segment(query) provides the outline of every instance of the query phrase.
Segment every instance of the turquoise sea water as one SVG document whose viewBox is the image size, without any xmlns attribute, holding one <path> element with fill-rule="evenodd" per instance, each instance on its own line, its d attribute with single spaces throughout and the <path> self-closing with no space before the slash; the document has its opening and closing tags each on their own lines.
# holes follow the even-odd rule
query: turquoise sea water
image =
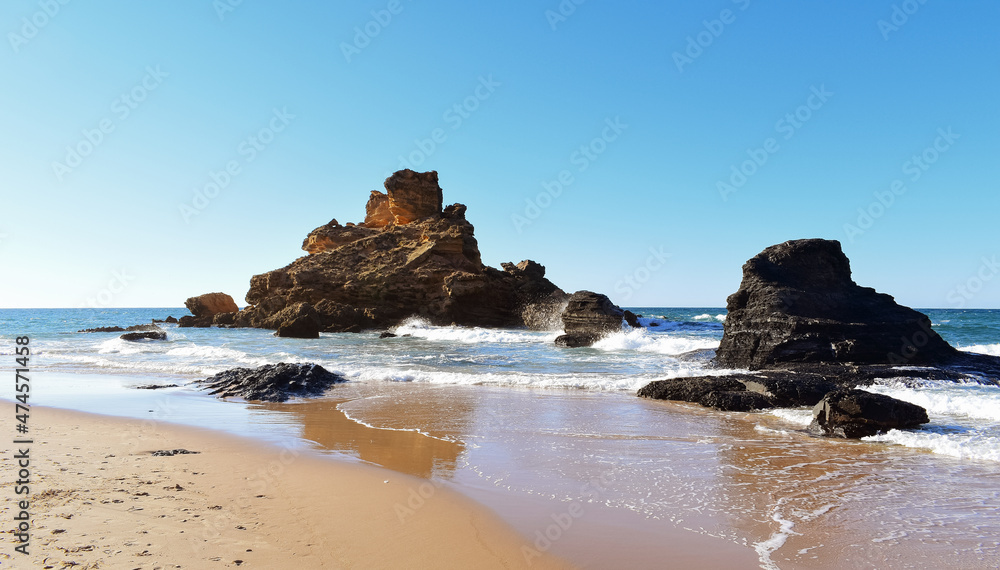
<svg viewBox="0 0 1000 570">
<path fill-rule="evenodd" d="M 81 329 L 115 325 L 126 326 L 188 313 L 182 308 L 100 309 L 0 309 L 0 357 L 12 356 L 14 336 L 31 336 L 35 371 L 78 374 L 99 373 L 120 378 L 122 391 L 140 382 L 185 385 L 231 367 L 281 362 L 316 362 L 359 383 L 409 382 L 442 385 L 480 385 L 632 393 L 650 380 L 717 372 L 707 367 L 707 360 L 721 339 L 725 310 L 718 308 L 674 308 L 634 307 L 648 328 L 619 332 L 589 349 L 567 350 L 553 346 L 558 332 L 430 326 L 416 319 L 394 329 L 399 338 L 379 340 L 377 333 L 323 334 L 316 340 L 274 338 L 270 331 L 254 329 L 181 328 L 163 323 L 169 335 L 166 342 L 127 342 L 116 333 L 79 333 Z M 996 388 L 929 382 L 919 389 L 888 379 L 877 390 L 920 403 L 941 418 L 926 429 L 957 427 L 976 430 L 975 449 L 962 449 L 960 434 L 953 434 L 947 448 L 931 450 L 1000 461 L 1000 402 Z M 941 337 L 963 350 L 1000 356 L 1000 310 L 925 310 Z M 57 403 L 76 390 L 54 383 L 41 391 Z M 806 415 L 789 410 L 786 419 L 805 422 Z M 699 349 L 704 353 L 693 359 L 679 356 Z M 912 436 L 898 443 L 915 445 Z"/>
</svg>

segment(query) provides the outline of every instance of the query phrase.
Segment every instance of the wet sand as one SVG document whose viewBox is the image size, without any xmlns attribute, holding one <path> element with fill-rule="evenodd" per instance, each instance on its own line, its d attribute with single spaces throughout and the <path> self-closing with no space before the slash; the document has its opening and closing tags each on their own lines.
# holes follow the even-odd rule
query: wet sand
<svg viewBox="0 0 1000 570">
<path fill-rule="evenodd" d="M 19 568 L 210 568 L 217 567 L 296 568 L 358 567 L 371 568 L 511 568 L 524 566 L 523 539 L 493 513 L 457 493 L 412 476 L 369 466 L 333 461 L 290 447 L 284 449 L 224 434 L 158 422 L 131 420 L 37 407 L 32 411 L 31 487 L 29 512 L 32 516 L 28 556 L 14 552 L 14 537 L 8 533 L 0 559 Z M 13 451 L 5 450 L 2 456 L 4 520 L 12 521 L 15 493 L 10 473 L 15 473 Z M 534 568 L 565 568 L 570 566 L 541 552 L 530 559 Z M 199 453 L 153 457 L 150 451 L 182 448 Z"/>
<path fill-rule="evenodd" d="M 75 398 L 74 407 L 101 406 L 112 413 L 223 429 L 298 450 L 342 459 L 335 466 L 377 465 L 394 477 L 404 477 L 418 494 L 406 497 L 417 505 L 436 497 L 464 495 L 473 510 L 485 507 L 515 531 L 520 555 L 511 567 L 538 566 L 534 553 L 555 555 L 583 568 L 657 567 L 798 568 L 944 567 L 991 568 L 1000 556 L 1000 475 L 994 463 L 958 460 L 880 443 L 850 442 L 810 437 L 794 425 L 767 414 L 721 413 L 686 404 L 642 400 L 628 394 L 481 386 L 445 386 L 414 383 L 352 382 L 336 386 L 324 398 L 279 404 L 220 402 L 189 391 L 130 391 L 127 397 Z M 293 504 L 313 495 L 307 489 L 291 494 Z M 156 459 L 187 461 L 189 456 Z"/>
</svg>

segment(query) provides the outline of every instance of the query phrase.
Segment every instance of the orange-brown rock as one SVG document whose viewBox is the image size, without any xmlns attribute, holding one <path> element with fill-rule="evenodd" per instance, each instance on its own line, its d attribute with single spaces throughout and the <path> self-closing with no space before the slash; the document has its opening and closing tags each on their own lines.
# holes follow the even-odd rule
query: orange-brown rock
<svg viewBox="0 0 1000 570">
<path fill-rule="evenodd" d="M 383 193 L 373 189 L 366 207 L 366 215 L 364 225 L 371 228 L 381 228 L 396 221 L 390 210 L 389 197 Z"/>
<path fill-rule="evenodd" d="M 219 292 L 215 292 L 189 298 L 185 301 L 185 305 L 188 309 L 196 318 L 209 317 L 213 317 L 217 314 L 235 312 L 239 310 L 231 295 Z"/>
<path fill-rule="evenodd" d="M 416 220 L 440 215 L 442 211 L 443 199 L 443 192 L 438 183 L 438 173 L 434 171 L 419 173 L 406 169 L 395 173 L 387 179 L 384 184 L 388 194 L 388 208 L 394 218 L 394 222 L 399 225 L 407 224 Z"/>
<path fill-rule="evenodd" d="M 504 271 L 483 265 L 473 227 L 465 218 L 466 207 L 458 203 L 441 209 L 441 194 L 436 172 L 422 173 L 401 170 L 385 181 L 389 208 L 394 210 L 394 222 L 372 227 L 386 219 L 380 213 L 385 203 L 372 192 L 364 225 L 342 226 L 335 220 L 311 232 L 302 245 L 309 254 L 282 268 L 252 277 L 246 300 L 251 305 L 237 315 L 235 325 L 274 328 L 287 321 L 288 311 L 314 315 L 323 331 L 349 331 L 391 326 L 411 316 L 422 316 L 433 323 L 487 326 L 539 326 L 547 320 L 538 316 L 557 314 L 565 301 L 565 294 L 544 277 L 545 268 L 537 263 L 504 264 Z"/>
<path fill-rule="evenodd" d="M 374 229 L 369 233 L 364 232 L 368 227 L 353 225 L 341 226 L 335 218 L 331 222 L 312 231 L 303 241 L 302 249 L 311 254 L 315 254 L 334 249 L 361 238 L 378 233 Z"/>
</svg>

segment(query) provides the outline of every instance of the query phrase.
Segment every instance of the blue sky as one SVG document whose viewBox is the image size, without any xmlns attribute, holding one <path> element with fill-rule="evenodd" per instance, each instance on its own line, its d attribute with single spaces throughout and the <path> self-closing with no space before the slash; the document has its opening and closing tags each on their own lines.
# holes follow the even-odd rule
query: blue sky
<svg viewBox="0 0 1000 570">
<path fill-rule="evenodd" d="M 535 259 L 564 290 L 601 290 L 622 306 L 722 306 L 739 285 L 742 264 L 766 246 L 793 238 L 822 237 L 841 240 L 860 284 L 874 287 L 913 307 L 1000 307 L 1000 241 L 997 237 L 1000 63 L 997 2 L 881 1 L 812 3 L 785 1 L 640 2 L 562 1 L 484 3 L 389 0 L 341 3 L 211 0 L 175 2 L 5 1 L 1 9 L 0 90 L 1 307 L 180 306 L 188 295 L 224 290 L 242 303 L 252 275 L 283 266 L 300 256 L 303 236 L 331 219 L 361 222 L 368 193 L 403 164 L 438 172 L 446 203 L 465 203 L 487 264 Z"/>
</svg>

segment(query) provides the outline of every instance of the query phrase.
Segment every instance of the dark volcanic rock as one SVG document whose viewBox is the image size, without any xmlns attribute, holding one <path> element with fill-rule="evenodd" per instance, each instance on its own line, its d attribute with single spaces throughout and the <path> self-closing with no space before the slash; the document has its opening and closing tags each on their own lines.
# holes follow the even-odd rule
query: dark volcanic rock
<svg viewBox="0 0 1000 570">
<path fill-rule="evenodd" d="M 153 340 L 166 340 L 167 337 L 166 332 L 161 330 L 162 331 L 132 332 L 122 334 L 119 338 L 128 341 Z"/>
<path fill-rule="evenodd" d="M 280 363 L 251 369 L 245 368 L 234 368 L 215 375 L 201 382 L 213 394 L 221 398 L 230 397 L 238 397 L 247 400 L 260 401 L 283 402 L 292 397 L 312 397 L 322 395 L 330 386 L 347 380 L 339 375 L 329 372 L 320 366 L 313 364 L 294 364 Z"/>
<path fill-rule="evenodd" d="M 176 324 L 178 321 L 178 319 L 172 316 L 168 316 L 165 320 L 164 322 L 169 323 Z"/>
<path fill-rule="evenodd" d="M 808 374 L 790 374 L 783 376 L 772 374 L 752 378 L 748 377 L 742 381 L 748 391 L 759 393 L 772 399 L 773 407 L 783 407 L 814 406 L 829 392 L 839 388 L 839 384 L 826 380 L 823 376 Z"/>
<path fill-rule="evenodd" d="M 738 379 L 729 377 L 702 376 L 698 377 L 668 379 L 651 382 L 638 391 L 638 396 L 646 398 L 666 400 L 677 400 L 697 403 L 711 392 L 732 391 L 744 391 L 745 387 Z"/>
<path fill-rule="evenodd" d="M 397 335 L 391 332 L 387 331 L 384 331 L 386 332 L 382 332 L 379 336 L 379 339 L 393 338 L 397 337 Z"/>
<path fill-rule="evenodd" d="M 780 407 L 813 406 L 828 392 L 838 389 L 839 385 L 817 374 L 802 374 L 786 371 L 763 371 L 759 373 L 692 377 L 654 381 L 639 390 L 638 396 L 655 399 L 677 400 L 698 403 L 705 406 L 727 411 L 749 411 Z"/>
<path fill-rule="evenodd" d="M 571 333 L 561 335 L 556 338 L 554 342 L 556 346 L 567 348 L 590 347 L 601 338 L 601 335 L 588 333 Z"/>
<path fill-rule="evenodd" d="M 465 206 L 457 204 L 442 208 L 442 195 L 436 172 L 420 173 L 401 171 L 385 180 L 387 194 L 373 191 L 367 205 L 365 223 L 340 225 L 336 220 L 311 232 L 302 245 L 309 254 L 280 269 L 252 277 L 246 300 L 250 305 L 236 315 L 233 325 L 277 329 L 283 322 L 276 315 L 301 303 L 309 303 L 315 310 L 322 332 L 350 332 L 394 326 L 414 315 L 439 325 L 504 326 L 543 326 L 565 301 L 565 293 L 544 277 L 544 267 L 528 260 L 501 270 L 483 265 L 472 225 L 465 219 Z"/>
<path fill-rule="evenodd" d="M 701 405 L 724 411 L 742 411 L 744 412 L 775 408 L 775 401 L 772 397 L 756 392 L 738 391 L 712 391 L 697 401 Z"/>
<path fill-rule="evenodd" d="M 892 297 L 858 285 L 852 280 L 849 262 L 837 241 L 816 239 L 790 241 L 767 248 L 744 265 L 740 289 L 728 298 L 724 335 L 716 356 L 716 363 L 724 367 L 761 369 L 788 362 L 807 362 L 917 364 L 934 364 L 956 358 L 957 352 L 932 330 L 930 320 L 923 314 L 895 303 Z"/>
<path fill-rule="evenodd" d="M 118 326 L 112 326 L 108 327 L 100 327 L 80 330 L 76 332 L 84 333 L 105 332 L 124 332 L 127 330 L 125 328 Z"/>
<path fill-rule="evenodd" d="M 560 346 L 588 346 L 602 337 L 608 334 L 621 331 L 624 312 L 605 295 L 587 291 L 578 291 L 570 296 L 561 317 L 566 334 L 558 338 L 569 337 L 561 342 L 557 338 L 557 342 Z M 590 344 L 567 344 L 570 338 L 575 343 L 585 342 L 590 338 Z"/>
<path fill-rule="evenodd" d="M 640 328 L 642 325 L 639 323 L 637 315 L 632 312 L 628 310 L 624 310 L 623 317 L 626 323 L 630 326 L 634 328 Z"/>
<path fill-rule="evenodd" d="M 884 395 L 853 389 L 835 391 L 828 394 L 816 406 L 813 411 L 813 420 L 809 427 L 810 431 L 823 435 L 847 438 L 861 438 L 894 429 L 906 429 L 915 428 L 929 421 L 926 410 L 919 406 Z"/>
</svg>

